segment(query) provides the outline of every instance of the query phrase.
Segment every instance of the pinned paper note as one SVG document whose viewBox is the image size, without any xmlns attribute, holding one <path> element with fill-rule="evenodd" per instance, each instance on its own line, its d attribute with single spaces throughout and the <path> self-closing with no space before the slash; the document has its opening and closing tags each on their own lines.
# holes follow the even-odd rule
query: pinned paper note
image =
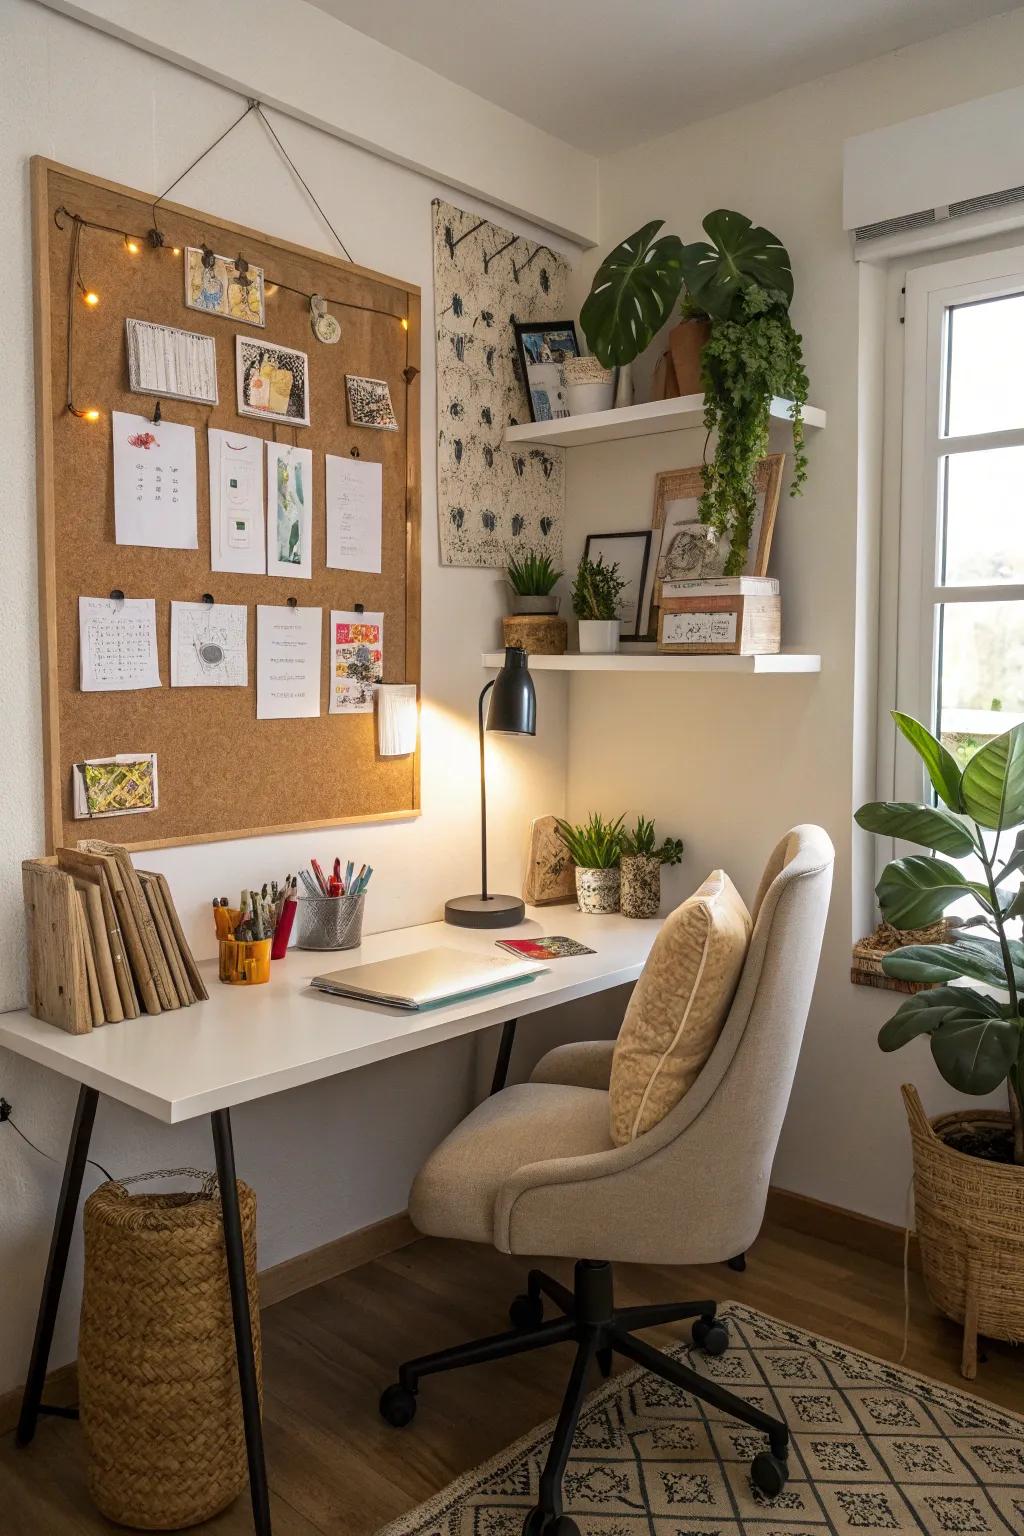
<svg viewBox="0 0 1024 1536">
<path fill-rule="evenodd" d="M 80 653 L 80 686 L 83 691 L 118 691 L 161 687 L 159 669 L 154 599 L 99 598 L 79 597 Z"/>
<path fill-rule="evenodd" d="M 247 642 L 247 609 L 245 605 L 171 602 L 171 687 L 245 687 L 248 681 Z"/>
<path fill-rule="evenodd" d="M 383 681 L 383 613 L 367 613 L 331 611 L 331 676 L 330 713 L 372 713 L 376 686 Z"/>
<path fill-rule="evenodd" d="M 315 717 L 320 715 L 322 609 L 315 607 L 298 607 L 257 605 L 257 719 L 274 719 Z"/>
<path fill-rule="evenodd" d="M 115 757 L 87 760 L 73 765 L 74 814 L 75 820 L 142 813 L 159 808 L 156 753 L 144 754 L 121 754 Z"/>
<path fill-rule="evenodd" d="M 197 531 L 195 430 L 190 426 L 162 421 L 154 423 L 144 416 L 114 411 L 112 417 L 114 476 L 115 534 L 117 544 L 166 548 L 197 549 Z"/>
<path fill-rule="evenodd" d="M 327 568 L 376 573 L 381 571 L 382 489 L 382 464 L 327 454 L 326 459 L 326 564 Z"/>
<path fill-rule="evenodd" d="M 313 458 L 311 450 L 267 441 L 267 575 L 310 579 L 312 575 L 312 478 Z"/>
<path fill-rule="evenodd" d="M 261 438 L 210 428 L 208 434 L 211 552 L 211 570 L 263 575 L 266 570 L 266 548 L 264 526 L 264 444 Z"/>
</svg>

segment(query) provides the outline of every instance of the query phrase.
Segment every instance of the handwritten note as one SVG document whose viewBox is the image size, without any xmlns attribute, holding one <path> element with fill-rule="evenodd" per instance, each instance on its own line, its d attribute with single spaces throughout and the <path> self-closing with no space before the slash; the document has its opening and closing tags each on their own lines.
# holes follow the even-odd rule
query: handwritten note
<svg viewBox="0 0 1024 1536">
<path fill-rule="evenodd" d="M 190 426 L 164 422 L 154 423 L 145 416 L 112 412 L 115 514 L 115 537 L 118 544 L 154 547 L 193 549 L 198 548 L 197 525 L 195 430 Z"/>
<path fill-rule="evenodd" d="M 257 605 L 257 719 L 307 718 L 320 716 L 321 647 L 322 611 L 319 607 L 298 607 Z"/>
<path fill-rule="evenodd" d="M 160 687 L 154 599 L 124 599 L 83 597 L 79 598 L 80 649 L 80 686 L 83 691 L 121 691 Z"/>
<path fill-rule="evenodd" d="M 736 642 L 737 616 L 735 612 L 710 612 L 665 613 L 662 620 L 662 632 L 661 639 L 663 644 L 731 644 Z"/>
<path fill-rule="evenodd" d="M 328 454 L 326 458 L 327 535 L 326 542 L 326 564 L 328 568 L 377 573 L 381 572 L 382 508 L 382 467 L 380 463 L 343 458 Z"/>
</svg>

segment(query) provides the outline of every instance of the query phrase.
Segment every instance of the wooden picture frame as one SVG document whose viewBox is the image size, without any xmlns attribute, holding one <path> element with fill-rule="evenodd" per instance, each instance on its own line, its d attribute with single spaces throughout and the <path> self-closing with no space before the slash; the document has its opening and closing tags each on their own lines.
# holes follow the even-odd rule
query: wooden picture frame
<svg viewBox="0 0 1024 1536">
<path fill-rule="evenodd" d="M 656 545 L 653 605 L 660 608 L 662 583 L 666 578 L 668 546 L 666 542 L 666 521 L 671 535 L 672 523 L 670 508 L 674 501 L 697 501 L 703 492 L 701 465 L 695 465 L 685 469 L 661 472 L 656 477 L 652 525 Z M 761 459 L 755 472 L 759 497 L 763 497 L 760 515 L 755 519 L 751 549 L 744 575 L 764 577 L 767 572 L 780 494 L 785 454 L 771 454 Z M 728 546 L 719 544 L 714 562 L 695 559 L 683 568 L 692 574 L 675 579 L 712 579 L 721 575 Z M 697 522 L 695 517 L 687 520 L 686 526 Z"/>
<path fill-rule="evenodd" d="M 620 564 L 619 576 L 629 580 L 631 586 L 635 578 L 637 593 L 632 627 L 627 629 L 620 623 L 620 638 L 630 640 L 640 640 L 646 637 L 650 622 L 650 593 L 648 579 L 651 545 L 653 532 L 648 530 L 588 534 L 585 541 L 584 558 L 588 560 L 596 559 L 598 554 L 605 555 L 605 565 L 616 562 Z M 619 540 L 635 541 L 640 545 L 639 556 L 639 567 L 634 578 L 622 569 L 621 561 L 627 550 L 619 556 L 614 555 L 610 562 L 605 551 L 598 548 L 603 542 Z M 634 556 L 634 570 L 637 561 Z"/>
<path fill-rule="evenodd" d="M 561 355 L 579 356 L 580 352 L 574 321 L 555 321 L 513 322 L 518 359 L 532 421 L 568 418 L 569 412 L 564 400 L 560 372 Z M 538 360 L 531 351 L 529 338 L 549 335 L 561 342 L 571 339 L 572 349 L 570 353 L 567 346 L 556 345 L 551 361 Z M 547 410 L 538 412 L 541 397 L 548 401 Z M 555 393 L 555 409 L 551 407 L 551 391 Z"/>
</svg>

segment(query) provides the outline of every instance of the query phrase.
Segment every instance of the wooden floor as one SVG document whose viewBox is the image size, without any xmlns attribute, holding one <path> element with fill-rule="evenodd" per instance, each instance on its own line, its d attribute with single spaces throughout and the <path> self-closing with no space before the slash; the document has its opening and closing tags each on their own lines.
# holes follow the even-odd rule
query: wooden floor
<svg viewBox="0 0 1024 1536">
<path fill-rule="evenodd" d="M 276 1536 L 367 1536 L 551 1415 L 557 1407 L 568 1370 L 567 1348 L 432 1378 L 422 1386 L 417 1420 L 406 1431 L 393 1431 L 378 1418 L 375 1400 L 402 1358 L 505 1327 L 505 1309 L 528 1265 L 483 1248 L 424 1240 L 273 1306 L 264 1313 L 266 1439 Z M 900 1354 L 903 1316 L 902 1275 L 897 1267 L 770 1224 L 752 1252 L 746 1273 L 736 1274 L 723 1267 L 689 1270 L 623 1265 L 617 1272 L 619 1304 L 707 1295 L 741 1300 L 776 1316 L 895 1362 Z M 72 1536 L 116 1530 L 93 1511 L 85 1491 L 80 1433 L 74 1422 L 46 1420 L 30 1449 L 18 1452 L 9 1435 L 0 1446 L 0 1536 Z M 933 1313 L 912 1274 L 912 1327 L 907 1366 L 960 1387 L 958 1329 Z M 1024 1413 L 1024 1354 L 994 1343 L 971 1391 Z M 239 1536 L 251 1530 L 246 1498 L 202 1529 L 214 1536 Z M 543 1266 L 569 1280 L 572 1266 L 548 1260 Z M 681 1336 L 681 1329 L 650 1333 L 652 1341 Z"/>
</svg>

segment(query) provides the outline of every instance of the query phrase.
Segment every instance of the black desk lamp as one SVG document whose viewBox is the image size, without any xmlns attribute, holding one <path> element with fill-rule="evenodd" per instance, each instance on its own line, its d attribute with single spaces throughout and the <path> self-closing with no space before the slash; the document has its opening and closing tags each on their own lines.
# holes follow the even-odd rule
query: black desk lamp
<svg viewBox="0 0 1024 1536">
<path fill-rule="evenodd" d="M 528 669 L 528 653 L 517 647 L 506 647 L 504 665 L 494 679 L 486 684 L 480 695 L 478 709 L 479 731 L 481 824 L 481 893 L 450 899 L 445 905 L 445 920 L 454 925 L 476 928 L 504 927 L 521 921 L 525 914 L 525 904 L 520 898 L 510 895 L 489 893 L 487 877 L 487 847 L 484 701 L 490 692 L 485 729 L 512 734 L 536 735 L 536 699 L 533 681 Z"/>
</svg>

